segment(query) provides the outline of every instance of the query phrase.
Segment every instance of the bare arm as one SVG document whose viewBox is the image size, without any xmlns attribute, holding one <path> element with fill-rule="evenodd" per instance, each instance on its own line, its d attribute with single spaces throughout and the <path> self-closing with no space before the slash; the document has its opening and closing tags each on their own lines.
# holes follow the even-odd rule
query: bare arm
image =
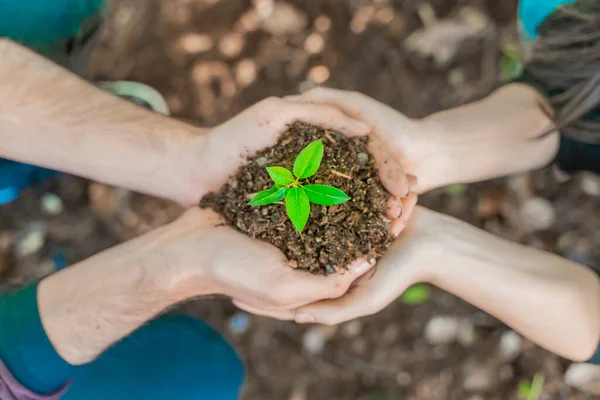
<svg viewBox="0 0 600 400">
<path fill-rule="evenodd" d="M 190 144 L 197 130 L 183 123 L 150 112 L 104 92 L 42 57 L 6 39 L 0 39 L 0 53 L 2 57 L 0 68 L 0 156 L 6 158 L 67 172 L 130 189 L 177 200 L 183 200 L 189 190 L 186 171 L 178 169 L 178 162 L 186 145 Z"/>
<path fill-rule="evenodd" d="M 357 278 L 373 266 L 364 260 L 352 264 L 344 274 L 326 277 L 309 274 L 293 269 L 283 254 L 276 248 L 264 242 L 252 239 L 226 226 L 223 220 L 213 212 L 196 208 L 189 210 L 176 221 L 136 239 L 113 248 L 52 275 L 40 282 L 37 295 L 39 315 L 45 332 L 59 355 L 70 364 L 79 365 L 92 361 L 107 348 L 167 308 L 184 300 L 200 296 L 219 294 L 256 307 L 294 308 L 327 298 L 340 297 Z"/>
<path fill-rule="evenodd" d="M 597 348 L 600 337 L 600 279 L 590 269 L 554 255 L 503 240 L 453 218 L 418 207 L 407 228 L 384 257 L 379 261 L 377 272 L 369 279 L 361 279 L 350 293 L 340 299 L 321 302 L 298 310 L 295 317 L 298 322 L 336 323 L 366 315 L 374 314 L 391 303 L 415 282 L 429 282 L 459 297 L 494 316 L 540 345 L 562 356 L 575 360 L 588 360 Z M 270 313 L 275 317 L 284 315 Z"/>
<path fill-rule="evenodd" d="M 545 110 L 544 101 L 534 89 L 523 84 L 511 84 L 499 89 L 484 99 L 459 107 L 436 113 L 420 120 L 410 119 L 395 110 L 360 93 L 320 88 L 311 90 L 300 96 L 290 97 L 295 101 L 332 105 L 341 109 L 348 115 L 374 125 L 374 134 L 388 145 L 407 173 L 417 176 L 418 180 L 417 193 L 454 183 L 467 183 L 499 177 L 542 167 L 551 161 L 558 149 L 558 136 L 557 131 L 541 138 L 553 125 Z"/>
</svg>

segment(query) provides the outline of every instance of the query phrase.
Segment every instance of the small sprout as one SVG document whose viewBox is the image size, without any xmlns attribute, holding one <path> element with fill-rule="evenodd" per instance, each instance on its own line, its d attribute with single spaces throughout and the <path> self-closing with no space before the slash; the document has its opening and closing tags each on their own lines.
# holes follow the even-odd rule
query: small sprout
<svg viewBox="0 0 600 400">
<path fill-rule="evenodd" d="M 521 400 L 539 400 L 544 383 L 545 378 L 543 374 L 539 373 L 534 376 L 532 381 L 523 380 L 519 382 L 518 389 L 518 394 Z"/>
<path fill-rule="evenodd" d="M 311 143 L 301 151 L 295 160 L 292 172 L 282 167 L 266 167 L 267 171 L 275 184 L 273 188 L 260 192 L 253 197 L 248 204 L 252 206 L 261 206 L 271 204 L 285 199 L 286 212 L 297 231 L 301 233 L 305 227 L 310 214 L 310 203 L 327 206 L 338 205 L 347 201 L 351 198 L 341 190 L 332 186 L 313 184 L 306 185 L 300 181 L 313 176 L 319 168 L 324 154 L 323 140 L 318 140 Z"/>
<path fill-rule="evenodd" d="M 407 289 L 401 296 L 401 301 L 408 305 L 417 305 L 421 304 L 425 302 L 429 299 L 430 295 L 430 287 L 426 284 L 415 284 Z"/>
</svg>

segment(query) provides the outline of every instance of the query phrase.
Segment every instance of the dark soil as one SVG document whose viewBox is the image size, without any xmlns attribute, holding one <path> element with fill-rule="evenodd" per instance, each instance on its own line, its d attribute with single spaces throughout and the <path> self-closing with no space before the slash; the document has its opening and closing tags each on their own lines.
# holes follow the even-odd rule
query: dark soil
<svg viewBox="0 0 600 400">
<path fill-rule="evenodd" d="M 201 207 L 210 207 L 225 216 L 229 224 L 245 234 L 275 245 L 290 259 L 295 267 L 317 274 L 331 274 L 344 268 L 351 262 L 366 255 L 368 259 L 380 257 L 392 240 L 385 214 L 388 196 L 379 179 L 373 160 L 367 149 L 367 138 L 348 139 L 338 133 L 302 123 L 295 123 L 282 135 L 277 144 L 254 155 L 222 189 L 219 194 L 209 194 L 202 199 Z M 343 204 L 331 207 L 312 204 L 310 218 L 303 232 L 299 234 L 287 216 L 283 202 L 260 207 L 247 206 L 249 195 L 272 187 L 273 183 L 266 170 L 266 166 L 281 166 L 292 170 L 294 159 L 307 144 L 322 138 L 324 145 L 324 156 L 321 166 L 315 175 L 307 179 L 305 183 L 330 185 L 342 190 L 352 198 Z"/>
</svg>

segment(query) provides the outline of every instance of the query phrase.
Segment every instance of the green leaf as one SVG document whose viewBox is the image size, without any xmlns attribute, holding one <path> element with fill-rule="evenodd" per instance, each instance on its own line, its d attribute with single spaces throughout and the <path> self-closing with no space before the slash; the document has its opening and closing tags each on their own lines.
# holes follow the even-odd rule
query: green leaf
<svg viewBox="0 0 600 400">
<path fill-rule="evenodd" d="M 292 174 L 292 172 L 285 168 L 281 167 L 266 167 L 267 170 L 271 178 L 276 185 L 285 186 L 289 185 L 294 181 L 294 177 Z"/>
<path fill-rule="evenodd" d="M 260 192 L 253 197 L 249 202 L 248 205 L 253 206 L 261 206 L 271 204 L 280 201 L 285 197 L 287 189 L 284 187 L 273 187 L 273 188 Z"/>
<path fill-rule="evenodd" d="M 528 400 L 528 398 L 530 394 L 532 389 L 532 385 L 530 381 L 526 380 L 523 380 L 519 382 L 518 387 L 518 395 L 521 400 Z"/>
<path fill-rule="evenodd" d="M 308 178 L 316 173 L 322 161 L 324 150 L 322 140 L 318 140 L 311 143 L 302 150 L 297 157 L 294 163 L 293 170 L 294 176 L 300 179 Z"/>
<path fill-rule="evenodd" d="M 293 187 L 288 190 L 285 199 L 286 211 L 291 221 L 299 233 L 302 232 L 308 220 L 310 212 L 310 203 L 307 195 L 303 188 L 299 187 Z"/>
<path fill-rule="evenodd" d="M 531 382 L 524 380 L 520 381 L 518 387 L 518 393 L 519 397 L 523 400 L 539 400 L 544 383 L 545 378 L 543 374 L 540 373 L 536 374 Z"/>
<path fill-rule="evenodd" d="M 401 301 L 406 304 L 411 305 L 417 305 L 421 304 L 425 302 L 429 299 L 430 295 L 430 287 L 426 284 L 415 284 L 407 289 L 401 296 Z"/>
<path fill-rule="evenodd" d="M 351 198 L 341 190 L 337 188 L 331 186 L 323 185 L 307 185 L 303 187 L 308 197 L 309 201 L 315 204 L 330 206 L 335 205 L 341 204 L 349 200 Z"/>
</svg>

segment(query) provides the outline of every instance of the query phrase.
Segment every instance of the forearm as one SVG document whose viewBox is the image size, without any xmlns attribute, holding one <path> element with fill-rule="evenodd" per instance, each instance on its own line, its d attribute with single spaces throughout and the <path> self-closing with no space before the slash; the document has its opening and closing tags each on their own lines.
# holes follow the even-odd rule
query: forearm
<svg viewBox="0 0 600 400">
<path fill-rule="evenodd" d="M 178 171 L 177 166 L 181 159 L 183 150 L 190 144 L 196 130 L 186 124 L 150 112 L 106 93 L 40 56 L 3 38 L 0 42 L 0 49 L 3 59 L 0 69 L 0 156 L 6 158 L 63 171 L 126 188 L 176 200 L 183 198 L 189 193 L 187 171 Z"/>
<path fill-rule="evenodd" d="M 180 253 L 185 250 L 178 247 L 183 241 L 181 229 L 175 227 L 181 223 L 177 221 L 171 224 L 131 241 L 111 249 L 50 276 L 41 282 L 38 289 L 38 304 L 40 316 L 44 329 L 53 346 L 63 359 L 74 365 L 90 362 L 110 346 L 156 316 L 167 308 L 190 297 L 212 293 L 212 287 L 208 279 L 204 280 L 203 272 L 210 262 L 199 259 L 198 264 L 189 269 L 194 274 L 181 275 Z M 203 248 L 202 241 L 196 246 L 199 254 L 210 254 L 209 248 Z M 195 226 L 192 228 L 202 230 L 203 228 Z"/>
<path fill-rule="evenodd" d="M 600 335 L 600 285 L 598 277 L 590 269 L 554 255 L 506 241 L 448 217 L 439 216 L 441 222 L 437 228 L 439 241 L 442 245 L 438 264 L 431 265 L 429 282 L 459 297 L 498 318 L 536 343 L 562 356 L 576 360 L 588 360 L 596 349 Z"/>
<path fill-rule="evenodd" d="M 499 177 L 543 167 L 553 159 L 558 147 L 558 136 L 555 132 L 543 138 L 539 137 L 552 127 L 552 122 L 544 110 L 543 99 L 531 88 L 522 84 L 514 84 L 501 88 L 482 100 L 463 106 L 433 114 L 420 121 L 415 135 L 420 135 L 414 140 L 419 143 L 419 154 L 409 158 L 417 159 L 408 171 L 419 177 L 419 188 L 421 192 L 453 183 L 467 183 Z"/>
</svg>

